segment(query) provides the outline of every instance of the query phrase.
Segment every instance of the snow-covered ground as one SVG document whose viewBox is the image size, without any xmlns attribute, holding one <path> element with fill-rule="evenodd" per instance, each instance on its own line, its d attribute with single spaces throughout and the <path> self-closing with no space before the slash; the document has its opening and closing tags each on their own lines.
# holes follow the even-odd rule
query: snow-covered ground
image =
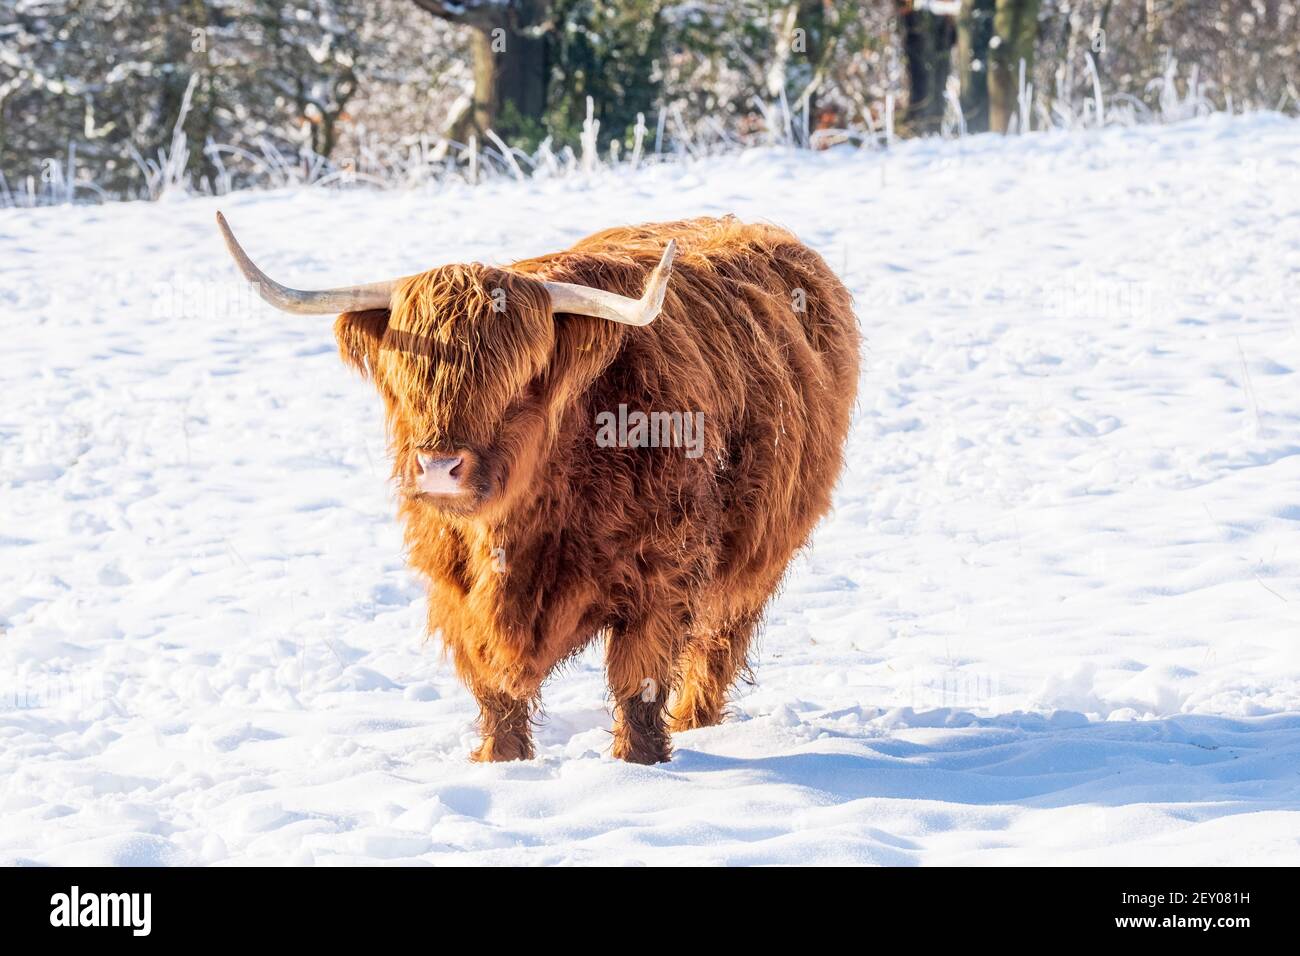
<svg viewBox="0 0 1300 956">
<path fill-rule="evenodd" d="M 605 688 L 594 653 L 550 682 L 537 761 L 492 767 L 468 764 L 474 706 L 422 629 L 423 591 L 402 564 L 377 397 L 337 361 L 329 321 L 274 314 L 237 285 L 205 200 L 0 213 L 0 861 L 93 864 L 447 862 L 492 863 L 1298 863 L 1300 851 L 1300 122 L 1267 115 L 1154 128 L 904 144 L 890 154 L 760 152 L 627 176 L 419 193 L 245 193 L 220 203 L 251 252 L 275 276 L 304 285 L 382 278 L 458 259 L 508 263 L 616 223 L 725 212 L 789 225 L 846 277 L 870 344 L 839 502 L 772 609 L 757 666 L 759 685 L 739 692 L 731 722 L 678 737 L 673 763 L 647 769 L 610 760 Z"/>
</svg>

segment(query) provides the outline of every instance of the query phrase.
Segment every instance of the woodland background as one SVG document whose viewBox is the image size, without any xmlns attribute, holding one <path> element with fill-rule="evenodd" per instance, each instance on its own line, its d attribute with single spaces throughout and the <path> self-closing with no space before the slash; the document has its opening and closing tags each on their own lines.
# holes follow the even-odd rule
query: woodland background
<svg viewBox="0 0 1300 956">
<path fill-rule="evenodd" d="M 607 157 L 696 154 L 762 143 L 825 146 L 840 140 L 1132 122 L 1217 110 L 1296 109 L 1300 94 L 1296 0 L 688 0 L 306 0 L 12 0 L 0 10 L 0 204 L 159 196 L 173 186 L 210 193 L 257 185 L 361 179 L 388 183 L 433 166 L 475 176 L 488 167 L 511 172 Z"/>
</svg>

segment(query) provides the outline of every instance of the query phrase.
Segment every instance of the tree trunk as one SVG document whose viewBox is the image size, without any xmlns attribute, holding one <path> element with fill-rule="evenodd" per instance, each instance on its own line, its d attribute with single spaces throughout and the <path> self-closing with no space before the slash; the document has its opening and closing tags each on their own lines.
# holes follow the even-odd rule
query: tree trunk
<svg viewBox="0 0 1300 956">
<path fill-rule="evenodd" d="M 547 81 L 545 39 L 540 35 L 530 35 L 524 31 L 540 26 L 546 12 L 546 3 L 525 1 L 502 6 L 497 18 L 485 27 L 475 26 L 470 40 L 475 84 L 473 122 L 477 134 L 492 129 L 507 139 L 532 125 L 540 130 L 546 106 Z"/>
<path fill-rule="evenodd" d="M 1037 31 L 1037 22 L 1040 0 L 995 0 L 994 33 L 997 42 L 990 41 L 991 67 L 988 74 L 989 129 L 993 131 L 1005 133 L 1018 106 L 1020 63 L 1024 61 L 1026 77 L 1031 75 Z"/>
<path fill-rule="evenodd" d="M 993 33 L 995 0 L 964 0 L 958 24 L 958 63 L 962 109 L 967 129 L 971 132 L 983 132 L 989 129 L 988 95 L 989 45 Z"/>
<path fill-rule="evenodd" d="M 835 41 L 830 34 L 825 0 L 801 0 L 799 7 L 799 24 L 805 31 L 805 54 L 808 64 L 808 84 L 805 90 L 808 98 L 806 106 L 810 120 L 810 129 L 817 127 L 814 118 L 818 113 L 818 95 L 826 65 Z"/>
<path fill-rule="evenodd" d="M 548 78 L 545 34 L 549 9 L 548 0 L 508 0 L 504 2 L 466 0 L 456 3 L 445 3 L 438 0 L 414 0 L 415 4 L 433 15 L 471 27 L 470 43 L 474 84 L 473 106 L 449 133 L 454 138 L 464 140 L 471 132 L 481 135 L 490 128 L 507 140 L 521 133 L 535 134 L 541 131 L 546 107 Z"/>
<path fill-rule="evenodd" d="M 786 6 L 775 26 L 775 49 L 765 78 L 767 98 L 775 100 L 784 89 L 791 98 L 789 105 L 792 112 L 806 107 L 810 133 L 815 128 L 818 109 L 817 96 L 827 60 L 835 42 L 829 31 L 826 0 L 796 0 Z"/>
<path fill-rule="evenodd" d="M 938 15 L 928 10 L 914 10 L 910 0 L 904 0 L 900 7 L 899 24 L 903 39 L 903 47 L 909 81 L 909 98 L 903 122 L 917 133 L 939 132 L 945 111 L 945 90 L 951 67 L 951 52 L 954 39 L 954 26 L 951 17 Z"/>
</svg>

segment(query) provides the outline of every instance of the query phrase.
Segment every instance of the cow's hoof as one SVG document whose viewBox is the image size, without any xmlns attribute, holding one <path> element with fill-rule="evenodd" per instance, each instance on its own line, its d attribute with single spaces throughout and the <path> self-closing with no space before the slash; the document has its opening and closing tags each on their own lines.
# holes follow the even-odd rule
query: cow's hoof
<svg viewBox="0 0 1300 956">
<path fill-rule="evenodd" d="M 627 762 L 646 765 L 670 762 L 671 758 L 671 748 L 665 740 L 660 744 L 643 743 L 638 745 L 630 741 L 622 740 L 616 740 L 611 751 L 613 757 Z"/>
<path fill-rule="evenodd" d="M 483 739 L 479 747 L 470 754 L 470 759 L 475 762 L 502 762 L 518 760 L 528 760 L 534 758 L 534 751 L 530 740 L 525 739 L 490 736 Z"/>
<path fill-rule="evenodd" d="M 679 716 L 673 716 L 668 721 L 668 730 L 672 733 L 678 733 L 717 725 L 723 722 L 722 710 L 708 711 L 693 709 Z"/>
</svg>

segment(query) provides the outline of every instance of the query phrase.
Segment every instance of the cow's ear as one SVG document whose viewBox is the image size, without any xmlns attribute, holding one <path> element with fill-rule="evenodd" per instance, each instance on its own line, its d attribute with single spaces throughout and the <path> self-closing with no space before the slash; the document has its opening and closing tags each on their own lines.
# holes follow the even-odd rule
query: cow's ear
<svg viewBox="0 0 1300 956">
<path fill-rule="evenodd" d="M 359 372 L 367 379 L 373 381 L 379 347 L 388 326 L 390 311 L 385 309 L 356 312 L 346 312 L 341 314 L 336 321 L 334 329 L 341 356 L 345 363 Z"/>
</svg>

